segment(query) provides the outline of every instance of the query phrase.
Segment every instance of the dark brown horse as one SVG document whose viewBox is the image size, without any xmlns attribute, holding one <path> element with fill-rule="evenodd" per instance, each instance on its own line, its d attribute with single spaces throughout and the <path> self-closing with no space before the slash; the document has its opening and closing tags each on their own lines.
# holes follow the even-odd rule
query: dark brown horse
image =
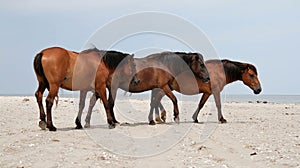
<svg viewBox="0 0 300 168">
<path fill-rule="evenodd" d="M 37 54 L 34 60 L 34 68 L 39 85 L 35 94 L 38 104 L 40 112 L 40 119 L 39 126 L 43 129 L 49 128 L 50 131 L 57 131 L 52 122 L 51 111 L 55 97 L 58 97 L 58 91 L 60 87 L 64 89 L 73 91 L 78 90 L 85 92 L 91 90 L 95 92 L 97 96 L 99 96 L 103 102 L 107 116 L 107 120 L 111 128 L 114 127 L 114 122 L 109 109 L 109 104 L 106 95 L 106 87 L 109 87 L 111 77 L 114 73 L 118 82 L 129 81 L 135 73 L 135 67 L 134 60 L 132 55 L 114 51 L 102 51 L 95 49 L 86 50 L 80 53 L 68 50 L 58 47 L 43 49 L 41 52 Z M 46 107 L 47 121 L 45 120 L 46 116 L 44 110 L 42 102 L 44 92 L 47 87 L 49 91 L 46 101 Z M 133 81 L 137 80 L 135 76 Z M 116 70 L 117 66 L 119 70 Z"/>
<path fill-rule="evenodd" d="M 176 91 L 186 95 L 193 95 L 203 93 L 203 95 L 200 101 L 197 109 L 192 117 L 194 122 L 198 122 L 197 117 L 200 111 L 211 94 L 213 94 L 218 112 L 218 120 L 222 123 L 228 122 L 224 118 L 222 114 L 221 107 L 220 93 L 223 89 L 225 85 L 237 81 L 243 81 L 243 83 L 253 90 L 255 94 L 259 94 L 262 90 L 258 77 L 257 70 L 255 66 L 251 64 L 238 62 L 227 60 L 209 60 L 205 62 L 205 63 L 210 75 L 210 79 L 211 79 L 209 83 L 204 83 L 198 78 L 188 74 L 185 72 L 176 77 L 177 81 L 186 81 L 181 83 L 180 88 L 176 81 L 172 85 L 172 89 L 176 90 Z M 161 117 L 165 122 L 166 116 L 165 109 L 160 102 L 158 105 L 161 111 Z M 157 91 L 152 93 L 152 99 L 156 99 L 154 98 L 157 97 L 157 99 L 161 99 L 160 93 L 161 92 Z M 196 79 L 198 86 L 196 89 L 192 87 L 189 81 L 195 80 Z M 156 113 L 156 120 L 160 120 L 158 113 L 158 108 L 156 105 L 155 109 Z M 153 113 L 153 108 L 151 108 L 150 113 Z"/>
<path fill-rule="evenodd" d="M 204 82 L 209 82 L 209 77 L 208 72 L 204 64 L 203 57 L 201 54 L 195 53 L 171 52 L 165 52 L 151 55 L 144 58 L 135 58 L 135 60 L 137 71 L 136 75 L 139 80 L 140 81 L 138 85 L 128 84 L 124 83 L 118 86 L 122 89 L 129 92 L 136 93 L 151 90 L 157 88 L 159 88 L 172 100 L 174 108 L 174 118 L 175 122 L 179 122 L 179 113 L 177 104 L 177 100 L 171 90 L 169 84 L 173 83 L 174 77 L 178 75 L 183 72 L 188 72 L 193 74 Z M 92 97 L 90 103 L 89 109 L 86 118 L 86 123 L 85 127 L 89 127 L 92 110 L 96 100 L 95 97 Z M 147 116 L 151 125 L 154 123 L 152 115 Z M 112 106 L 113 108 L 113 101 Z"/>
</svg>

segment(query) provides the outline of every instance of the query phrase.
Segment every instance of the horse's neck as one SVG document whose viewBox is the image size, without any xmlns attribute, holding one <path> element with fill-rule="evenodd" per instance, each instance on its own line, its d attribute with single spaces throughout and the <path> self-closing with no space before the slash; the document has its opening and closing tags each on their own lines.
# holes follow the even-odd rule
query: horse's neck
<svg viewBox="0 0 300 168">
<path fill-rule="evenodd" d="M 173 75 L 175 76 L 185 71 L 190 69 L 191 68 L 187 67 L 187 63 L 183 61 L 184 60 L 176 57 L 170 56 L 161 57 L 161 55 L 154 55 L 152 56 L 148 56 L 148 59 L 153 59 L 153 60 L 161 62 L 165 66 L 169 69 L 172 74 Z"/>
<path fill-rule="evenodd" d="M 175 57 L 177 58 L 172 58 L 174 59 L 170 60 L 169 65 L 172 70 L 173 70 L 174 75 L 179 75 L 179 74 L 188 70 L 192 71 L 191 70 L 190 66 L 189 68 L 187 61 L 186 63 L 182 57 L 181 58 Z"/>
<path fill-rule="evenodd" d="M 224 67 L 226 78 L 226 84 L 227 84 L 237 81 L 242 80 L 241 71 L 238 67 L 231 67 L 224 65 Z"/>
<path fill-rule="evenodd" d="M 226 85 L 240 80 L 241 79 L 228 79 L 226 75 Z"/>
<path fill-rule="evenodd" d="M 182 72 L 184 71 L 179 68 L 174 66 L 173 66 L 170 64 L 168 64 L 168 68 L 172 74 L 172 75 L 176 76 Z"/>
<path fill-rule="evenodd" d="M 229 77 L 226 73 L 226 84 L 228 84 L 241 80 L 240 78 L 236 76 L 237 77 L 231 77 L 233 76 Z"/>
<path fill-rule="evenodd" d="M 155 60 L 160 62 L 169 69 L 170 73 L 175 76 L 179 74 L 185 70 L 182 70 L 183 68 L 181 64 L 183 63 L 179 61 L 178 60 L 168 56 L 164 58 L 160 57 L 155 57 Z"/>
</svg>

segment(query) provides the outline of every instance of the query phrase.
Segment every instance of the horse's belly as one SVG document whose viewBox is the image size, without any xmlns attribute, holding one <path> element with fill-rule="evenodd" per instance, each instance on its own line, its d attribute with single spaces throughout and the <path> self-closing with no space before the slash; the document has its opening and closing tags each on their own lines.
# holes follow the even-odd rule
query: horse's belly
<svg viewBox="0 0 300 168">
<path fill-rule="evenodd" d="M 193 74 L 189 74 L 192 72 L 185 72 L 187 73 L 183 73 L 177 76 L 176 77 L 174 81 L 171 86 L 172 88 L 172 89 L 176 90 L 176 91 L 186 95 L 191 95 L 198 94 L 199 92 L 199 87 L 198 83 L 197 78 L 195 78 Z"/>
<path fill-rule="evenodd" d="M 63 83 L 62 81 L 61 87 L 68 90 L 74 90 L 72 91 L 81 90 L 88 90 L 92 89 L 93 84 L 91 83 L 95 82 L 89 79 L 90 80 L 88 80 L 84 78 L 80 77 L 73 78 L 71 77 L 65 77 Z"/>
</svg>

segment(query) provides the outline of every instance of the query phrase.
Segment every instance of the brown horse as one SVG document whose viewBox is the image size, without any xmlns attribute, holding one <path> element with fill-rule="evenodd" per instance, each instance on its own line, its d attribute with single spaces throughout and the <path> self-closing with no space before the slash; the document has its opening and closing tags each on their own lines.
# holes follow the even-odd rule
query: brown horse
<svg viewBox="0 0 300 168">
<path fill-rule="evenodd" d="M 176 90 L 176 91 L 186 95 L 193 95 L 203 93 L 203 95 L 200 101 L 197 109 L 192 117 L 194 122 L 198 122 L 197 117 L 200 111 L 211 94 L 213 94 L 218 112 L 218 119 L 222 124 L 227 122 L 224 118 L 222 114 L 221 107 L 220 93 L 223 89 L 225 85 L 237 81 L 243 81 L 243 83 L 253 90 L 255 94 L 259 94 L 262 90 L 258 77 L 257 70 L 255 66 L 251 64 L 238 62 L 227 60 L 207 60 L 205 64 L 209 72 L 211 79 L 209 83 L 204 83 L 196 77 L 190 75 L 185 72 L 176 77 L 177 81 L 190 81 L 196 79 L 198 86 L 197 90 L 190 85 L 190 82 L 181 82 L 185 84 L 179 86 L 176 81 L 172 85 L 172 89 Z M 166 116 L 165 109 L 160 102 L 158 105 L 161 111 L 161 117 L 165 122 Z M 152 99 L 155 99 L 156 96 L 160 101 L 161 97 L 159 93 L 161 92 L 157 91 L 152 93 Z M 159 120 L 158 108 L 156 105 L 155 109 L 156 115 L 156 120 Z M 153 113 L 153 108 L 151 108 L 150 113 Z"/>
<path fill-rule="evenodd" d="M 80 53 L 68 50 L 58 47 L 44 49 L 36 55 L 33 65 L 39 83 L 38 88 L 35 94 L 38 104 L 40 112 L 40 119 L 39 126 L 43 129 L 49 128 L 50 131 L 57 131 L 52 122 L 51 110 L 56 96 L 58 100 L 58 91 L 60 87 L 64 89 L 74 91 L 79 90 L 85 92 L 91 90 L 95 92 L 97 96 L 99 96 L 103 102 L 104 106 L 106 110 L 107 118 L 110 127 L 114 127 L 114 122 L 109 109 L 109 105 L 106 96 L 106 87 L 109 86 L 111 76 L 114 74 L 119 81 L 122 82 L 126 80 L 130 80 L 135 72 L 135 67 L 134 60 L 132 55 L 114 51 L 102 51 L 95 49 L 86 50 Z M 46 117 L 42 102 L 43 94 L 47 87 L 49 91 L 46 101 L 47 122 L 45 119 Z M 135 75 L 133 81 L 137 81 Z M 117 66 L 119 70 L 116 70 Z"/>
<path fill-rule="evenodd" d="M 169 84 L 173 83 L 174 77 L 178 75 L 183 72 L 188 72 L 196 75 L 203 82 L 209 82 L 209 75 L 204 63 L 202 54 L 194 53 L 172 52 L 164 52 L 162 53 L 155 54 L 142 58 L 135 58 L 135 60 L 137 71 L 136 75 L 139 80 L 139 85 L 135 85 L 131 84 L 129 86 L 125 83 L 118 86 L 123 90 L 135 93 L 151 90 L 157 88 L 159 88 L 172 100 L 174 108 L 174 118 L 175 122 L 179 122 L 179 113 L 177 104 L 177 100 L 171 90 Z M 92 97 L 90 103 L 88 113 L 85 119 L 86 123 L 85 127 L 89 127 L 92 110 L 96 100 L 95 97 Z M 150 124 L 155 124 L 152 115 L 149 115 L 148 118 Z M 113 109 L 113 101 L 111 106 Z"/>
</svg>

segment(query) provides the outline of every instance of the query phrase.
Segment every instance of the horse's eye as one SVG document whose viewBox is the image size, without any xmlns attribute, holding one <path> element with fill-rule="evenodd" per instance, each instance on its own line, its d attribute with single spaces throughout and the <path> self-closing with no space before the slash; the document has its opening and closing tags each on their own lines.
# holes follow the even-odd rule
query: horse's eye
<svg viewBox="0 0 300 168">
<path fill-rule="evenodd" d="M 201 68 L 205 68 L 205 65 L 203 64 L 201 64 Z"/>
<path fill-rule="evenodd" d="M 249 77 L 254 78 L 254 75 L 252 74 L 249 75 L 251 76 Z"/>
</svg>

